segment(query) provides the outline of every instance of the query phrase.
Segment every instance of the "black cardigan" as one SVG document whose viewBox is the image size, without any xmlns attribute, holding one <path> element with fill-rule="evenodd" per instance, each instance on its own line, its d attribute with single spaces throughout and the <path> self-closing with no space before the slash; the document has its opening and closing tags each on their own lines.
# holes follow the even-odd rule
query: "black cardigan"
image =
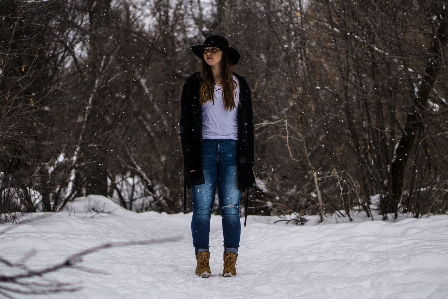
<svg viewBox="0 0 448 299">
<path fill-rule="evenodd" d="M 204 180 L 202 162 L 202 106 L 199 100 L 199 93 L 201 82 L 200 72 L 197 72 L 190 76 L 186 81 L 183 87 L 181 102 L 181 114 L 180 129 L 181 139 L 184 161 L 184 172 L 187 188 L 191 188 L 192 185 L 204 184 Z M 244 191 L 248 187 L 255 185 L 255 178 L 253 173 L 254 155 L 254 135 L 253 114 L 251 98 L 251 92 L 247 82 L 242 76 L 234 73 L 239 82 L 239 86 L 240 90 L 239 97 L 240 104 L 237 109 L 238 134 L 237 151 L 238 187 L 239 191 Z M 197 170 L 193 172 L 189 171 Z"/>
</svg>

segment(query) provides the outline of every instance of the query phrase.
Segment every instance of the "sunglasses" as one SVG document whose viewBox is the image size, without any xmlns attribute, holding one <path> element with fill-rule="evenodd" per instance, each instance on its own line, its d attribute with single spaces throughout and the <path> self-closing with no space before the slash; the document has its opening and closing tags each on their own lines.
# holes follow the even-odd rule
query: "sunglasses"
<svg viewBox="0 0 448 299">
<path fill-rule="evenodd" d="M 221 51 L 222 50 L 216 47 L 212 47 L 210 48 L 204 48 L 203 50 L 203 54 L 212 53 L 210 54 L 215 54 Z"/>
</svg>

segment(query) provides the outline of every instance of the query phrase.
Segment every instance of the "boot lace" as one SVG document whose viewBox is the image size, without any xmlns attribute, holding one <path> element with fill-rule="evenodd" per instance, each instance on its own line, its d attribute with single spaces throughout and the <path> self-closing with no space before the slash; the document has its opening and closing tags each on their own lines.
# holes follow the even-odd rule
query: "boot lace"
<svg viewBox="0 0 448 299">
<path fill-rule="evenodd" d="M 198 264 L 198 268 L 203 269 L 203 268 L 207 268 L 208 266 L 208 259 L 207 254 L 198 254 L 197 262 Z"/>
<path fill-rule="evenodd" d="M 224 268 L 228 268 L 233 269 L 235 268 L 236 261 L 237 259 L 237 255 L 233 254 L 226 254 L 224 260 Z"/>
</svg>

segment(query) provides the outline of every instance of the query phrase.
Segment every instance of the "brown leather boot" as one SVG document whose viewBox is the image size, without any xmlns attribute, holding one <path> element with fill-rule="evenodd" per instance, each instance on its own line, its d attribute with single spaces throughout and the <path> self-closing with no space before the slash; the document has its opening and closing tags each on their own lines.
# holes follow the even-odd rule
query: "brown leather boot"
<svg viewBox="0 0 448 299">
<path fill-rule="evenodd" d="M 209 252 L 201 252 L 196 255 L 197 265 L 195 273 L 199 276 L 203 278 L 207 278 L 211 276 L 211 272 L 209 264 L 210 254 Z"/>
<path fill-rule="evenodd" d="M 224 267 L 222 276 L 227 277 L 235 276 L 237 274 L 236 272 L 236 268 L 237 254 L 228 252 L 227 252 L 225 253 L 224 254 Z"/>
</svg>

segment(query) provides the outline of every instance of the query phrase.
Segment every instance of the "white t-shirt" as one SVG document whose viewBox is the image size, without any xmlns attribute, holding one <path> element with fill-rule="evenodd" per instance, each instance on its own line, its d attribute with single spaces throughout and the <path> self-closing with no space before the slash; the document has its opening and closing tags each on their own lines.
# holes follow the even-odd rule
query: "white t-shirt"
<svg viewBox="0 0 448 299">
<path fill-rule="evenodd" d="M 233 76 L 236 86 L 234 98 L 235 98 L 235 108 L 229 111 L 225 109 L 223 98 L 223 87 L 215 85 L 214 90 L 214 101 L 208 101 L 206 104 L 202 105 L 202 135 L 203 139 L 217 139 L 221 140 L 226 139 L 237 140 L 238 138 L 237 113 L 239 101 L 239 86 L 237 78 Z"/>
</svg>

